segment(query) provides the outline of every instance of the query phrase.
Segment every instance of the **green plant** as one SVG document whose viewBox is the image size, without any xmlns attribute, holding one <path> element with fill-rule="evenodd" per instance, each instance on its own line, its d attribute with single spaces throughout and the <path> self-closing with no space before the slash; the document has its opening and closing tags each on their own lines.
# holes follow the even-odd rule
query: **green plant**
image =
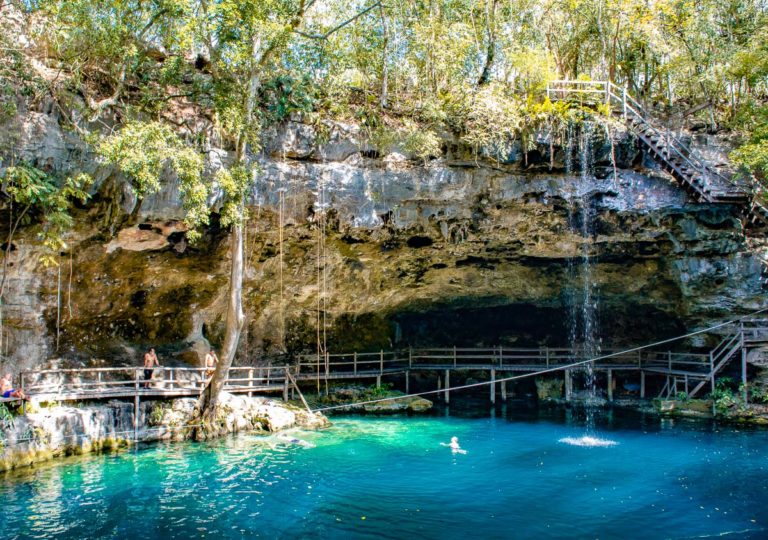
<svg viewBox="0 0 768 540">
<path fill-rule="evenodd" d="M 717 411 L 722 413 L 740 404 L 740 400 L 738 394 L 733 390 L 734 381 L 729 377 L 722 377 L 716 384 L 715 390 L 711 392 L 710 396 L 714 403 Z"/>
<path fill-rule="evenodd" d="M 675 400 L 685 403 L 689 402 L 690 400 L 689 396 L 686 392 L 680 391 L 675 396 Z"/>
<path fill-rule="evenodd" d="M 5 430 L 12 429 L 14 426 L 14 420 L 13 415 L 9 409 L 4 404 L 0 404 L 0 429 Z"/>
<path fill-rule="evenodd" d="M 768 387 L 762 386 L 753 386 L 749 388 L 749 394 L 751 402 L 755 403 L 768 404 Z"/>
<path fill-rule="evenodd" d="M 383 383 L 379 386 L 372 386 L 368 388 L 361 394 L 360 398 L 362 401 L 378 399 L 388 397 L 392 394 L 392 385 L 389 383 Z"/>
<path fill-rule="evenodd" d="M 148 416 L 148 421 L 149 425 L 154 426 L 160 425 L 164 418 L 166 410 L 166 406 L 162 403 L 156 403 L 152 408 Z"/>
</svg>

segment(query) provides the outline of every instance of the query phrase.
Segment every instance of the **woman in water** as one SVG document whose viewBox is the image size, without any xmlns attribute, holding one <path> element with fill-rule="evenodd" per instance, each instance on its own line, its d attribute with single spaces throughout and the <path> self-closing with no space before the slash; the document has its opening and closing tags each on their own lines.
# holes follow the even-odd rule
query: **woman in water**
<svg viewBox="0 0 768 540">
<path fill-rule="evenodd" d="M 455 435 L 451 439 L 450 443 L 439 443 L 443 446 L 451 447 L 452 452 L 455 453 L 466 454 L 466 451 L 461 448 L 459 444 L 458 439 Z"/>
</svg>

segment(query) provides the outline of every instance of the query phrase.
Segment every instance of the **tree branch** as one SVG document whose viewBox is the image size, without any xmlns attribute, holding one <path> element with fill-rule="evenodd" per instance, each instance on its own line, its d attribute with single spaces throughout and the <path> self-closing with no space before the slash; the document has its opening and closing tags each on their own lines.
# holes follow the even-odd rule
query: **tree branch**
<svg viewBox="0 0 768 540">
<path fill-rule="evenodd" d="M 381 0 L 378 0 L 369 6 L 343 22 L 332 28 L 323 34 L 314 34 L 308 33 L 298 30 L 293 30 L 298 34 L 306 38 L 310 39 L 325 40 L 333 34 L 345 27 L 366 14 L 375 8 L 381 6 Z"/>
</svg>

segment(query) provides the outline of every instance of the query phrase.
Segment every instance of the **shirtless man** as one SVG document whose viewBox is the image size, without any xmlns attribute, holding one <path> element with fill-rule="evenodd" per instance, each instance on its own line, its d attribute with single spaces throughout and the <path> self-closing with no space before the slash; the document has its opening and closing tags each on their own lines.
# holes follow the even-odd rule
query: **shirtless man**
<svg viewBox="0 0 768 540">
<path fill-rule="evenodd" d="M 219 360 L 214 350 L 210 349 L 208 353 L 206 354 L 205 359 L 206 372 L 205 373 L 206 378 L 212 377 L 215 372 L 216 366 Z"/>
<path fill-rule="evenodd" d="M 0 379 L 0 397 L 6 398 L 10 398 L 27 399 L 27 397 L 23 391 L 13 388 L 12 381 L 12 373 L 8 373 L 1 378 Z"/>
<path fill-rule="evenodd" d="M 150 348 L 144 356 L 144 388 L 149 388 L 149 381 L 152 379 L 153 369 L 155 366 L 160 367 L 160 365 L 156 354 L 154 348 Z"/>
</svg>

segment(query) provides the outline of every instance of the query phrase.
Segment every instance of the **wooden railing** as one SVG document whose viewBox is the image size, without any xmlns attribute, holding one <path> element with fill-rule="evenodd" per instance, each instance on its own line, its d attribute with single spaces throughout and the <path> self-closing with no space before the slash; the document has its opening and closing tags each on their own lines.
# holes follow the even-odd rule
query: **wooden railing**
<svg viewBox="0 0 768 540">
<path fill-rule="evenodd" d="M 371 376 L 407 370 L 430 369 L 489 369 L 526 371 L 559 367 L 590 360 L 583 350 L 564 348 L 516 348 L 512 347 L 468 348 L 447 348 L 428 348 L 388 351 L 301 356 L 298 363 L 299 374 L 304 378 L 349 375 Z M 709 355 L 703 354 L 650 351 L 621 352 L 617 349 L 603 349 L 599 356 L 609 356 L 593 362 L 593 367 L 600 369 L 663 369 L 706 373 L 709 367 Z"/>
<path fill-rule="evenodd" d="M 207 368 L 176 367 L 155 367 L 150 380 L 144 380 L 144 367 L 116 367 L 114 368 L 84 368 L 33 370 L 25 371 L 20 374 L 20 388 L 29 395 L 42 395 L 60 399 L 84 399 L 89 396 L 94 398 L 116 396 L 128 396 L 136 394 L 177 395 L 200 395 L 210 379 L 206 376 Z M 288 374 L 293 367 L 286 366 L 234 366 L 229 369 L 223 390 L 232 393 L 248 393 L 278 390 L 287 387 L 289 380 Z"/>
<path fill-rule="evenodd" d="M 751 199 L 754 195 L 752 187 L 735 183 L 710 166 L 705 159 L 667 129 L 657 124 L 643 106 L 627 92 L 626 86 L 620 87 L 609 81 L 556 80 L 549 83 L 546 90 L 547 97 L 552 100 L 570 100 L 589 105 L 603 105 L 612 111 L 622 115 L 625 120 L 631 120 L 642 127 L 641 137 L 651 146 L 658 146 L 661 150 L 658 157 L 678 173 L 697 194 L 699 198 L 708 202 L 727 202 L 734 197 L 743 196 Z M 700 185 L 694 181 L 696 176 L 702 176 L 707 185 Z"/>
</svg>

